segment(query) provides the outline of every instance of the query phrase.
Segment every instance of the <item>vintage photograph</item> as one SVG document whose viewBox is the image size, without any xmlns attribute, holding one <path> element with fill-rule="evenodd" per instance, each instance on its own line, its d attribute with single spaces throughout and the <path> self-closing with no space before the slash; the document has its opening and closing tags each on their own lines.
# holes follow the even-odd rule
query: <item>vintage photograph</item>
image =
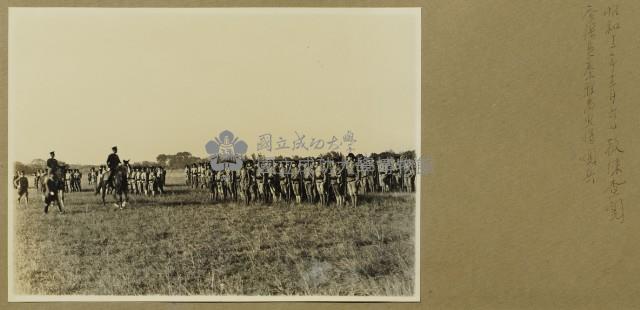
<svg viewBox="0 0 640 310">
<path fill-rule="evenodd" d="M 421 8 L 9 8 L 9 125 L 9 172 L 8 241 L 9 301 L 372 301 L 411 302 L 420 300 L 420 179 L 431 171 L 431 159 L 421 155 Z"/>
</svg>

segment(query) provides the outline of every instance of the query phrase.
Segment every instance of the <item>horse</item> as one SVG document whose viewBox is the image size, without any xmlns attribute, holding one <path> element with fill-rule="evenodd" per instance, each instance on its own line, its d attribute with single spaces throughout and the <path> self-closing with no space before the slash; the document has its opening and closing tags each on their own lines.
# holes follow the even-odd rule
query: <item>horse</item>
<svg viewBox="0 0 640 310">
<path fill-rule="evenodd" d="M 115 206 L 121 209 L 125 208 L 128 201 L 128 190 L 127 177 L 130 169 L 129 160 L 125 160 L 122 165 L 120 165 L 113 171 L 109 171 L 103 174 L 101 179 L 99 179 L 97 185 L 98 189 L 101 194 L 102 202 L 104 206 L 106 203 L 105 196 L 109 188 L 113 189 L 113 194 L 116 201 Z M 113 182 L 109 183 L 109 175 L 113 173 L 112 181 Z"/>
</svg>

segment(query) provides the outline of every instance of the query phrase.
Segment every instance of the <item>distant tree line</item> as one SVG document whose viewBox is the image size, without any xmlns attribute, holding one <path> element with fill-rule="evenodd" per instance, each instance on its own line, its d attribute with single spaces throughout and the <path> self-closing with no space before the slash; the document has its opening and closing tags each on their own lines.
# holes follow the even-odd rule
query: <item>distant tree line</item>
<svg viewBox="0 0 640 310">
<path fill-rule="evenodd" d="M 190 152 L 179 152 L 174 155 L 161 154 L 156 157 L 156 165 L 159 165 L 168 169 L 172 169 L 183 168 L 188 165 L 206 160 L 205 158 L 200 158 L 191 154 Z"/>
<path fill-rule="evenodd" d="M 181 169 L 188 165 L 208 160 L 205 158 L 201 158 L 193 155 L 189 152 L 180 152 L 174 155 L 161 154 L 156 157 L 157 164 L 168 169 Z M 375 159 L 382 158 L 393 158 L 397 159 L 401 157 L 408 159 L 416 159 L 415 152 L 416 151 L 412 150 L 401 152 L 395 152 L 392 150 L 388 150 L 383 152 L 370 154 L 367 156 Z M 268 158 L 272 158 L 276 160 L 283 160 L 285 159 L 298 160 L 306 157 L 295 155 L 288 157 L 280 155 L 253 153 L 251 154 L 246 154 L 243 159 L 246 160 L 250 159 L 254 161 L 261 160 Z M 332 158 L 330 159 L 338 160 L 345 157 L 348 154 L 333 151 L 319 154 L 314 157 L 320 157 L 326 159 Z"/>
</svg>

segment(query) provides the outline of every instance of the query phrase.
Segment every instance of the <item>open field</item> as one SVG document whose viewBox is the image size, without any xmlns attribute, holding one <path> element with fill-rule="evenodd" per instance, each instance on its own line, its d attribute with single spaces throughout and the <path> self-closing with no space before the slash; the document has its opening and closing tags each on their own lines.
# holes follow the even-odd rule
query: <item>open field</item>
<svg viewBox="0 0 640 310">
<path fill-rule="evenodd" d="M 372 194 L 363 196 L 361 205 L 356 208 L 348 207 L 279 204 L 246 206 L 240 203 L 209 203 L 207 191 L 190 190 L 184 185 L 182 172 L 172 171 L 167 176 L 167 195 L 156 197 L 130 196 L 130 203 L 125 210 L 116 210 L 111 203 L 104 207 L 91 191 L 65 194 L 66 214 L 58 214 L 55 206 L 44 216 L 40 194 L 30 189 L 31 200 L 29 207 L 16 209 L 15 270 L 16 293 L 20 294 L 93 295 L 305 295 L 407 296 L 413 294 L 414 278 L 414 216 L 415 198 L 413 193 Z M 88 186 L 83 176 L 83 189 Z"/>
</svg>

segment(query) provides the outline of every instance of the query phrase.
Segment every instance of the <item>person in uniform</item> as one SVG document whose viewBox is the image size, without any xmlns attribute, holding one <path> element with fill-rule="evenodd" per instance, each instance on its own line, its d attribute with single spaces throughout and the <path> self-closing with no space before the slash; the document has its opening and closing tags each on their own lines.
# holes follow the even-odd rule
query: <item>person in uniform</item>
<svg viewBox="0 0 640 310">
<path fill-rule="evenodd" d="M 87 175 L 88 184 L 90 185 L 94 184 L 92 182 L 93 175 L 95 171 L 93 166 L 89 170 L 88 174 Z"/>
<path fill-rule="evenodd" d="M 188 186 L 190 186 L 191 180 L 191 174 L 190 167 L 189 165 L 185 165 L 185 169 L 184 170 L 186 178 L 185 184 Z"/>
<path fill-rule="evenodd" d="M 157 189 L 159 194 L 163 194 L 164 192 L 165 171 L 166 170 L 162 167 L 157 167 L 156 176 Z"/>
<path fill-rule="evenodd" d="M 199 187 L 198 180 L 198 167 L 197 163 L 193 163 L 192 166 L 192 186 L 195 190 L 196 189 Z"/>
<path fill-rule="evenodd" d="M 314 167 L 314 171 L 315 189 L 319 197 L 319 201 L 321 205 L 326 205 L 326 198 L 325 185 L 326 179 L 325 166 L 323 161 L 321 158 L 317 158 Z"/>
<path fill-rule="evenodd" d="M 156 190 L 157 189 L 156 186 L 157 185 L 156 181 L 157 175 L 156 171 L 156 167 L 150 167 L 149 169 L 148 182 L 148 189 L 151 195 L 151 196 L 155 196 Z"/>
<path fill-rule="evenodd" d="M 64 178 L 64 192 L 66 193 L 70 193 L 68 192 L 72 191 L 72 169 L 65 169 Z"/>
<path fill-rule="evenodd" d="M 55 173 L 51 170 L 45 182 L 45 200 L 44 213 L 47 215 L 50 204 L 54 202 L 57 203 L 58 209 L 60 213 L 64 213 L 63 206 L 63 202 L 59 194 L 60 189 L 59 184 L 55 179 Z"/>
<path fill-rule="evenodd" d="M 118 152 L 117 146 L 113 146 L 112 148 L 112 152 L 108 157 L 106 161 L 107 166 L 109 169 L 108 184 L 112 184 L 112 180 L 114 176 L 118 166 L 119 166 L 121 162 L 119 157 L 117 154 L 117 150 Z"/>
<path fill-rule="evenodd" d="M 260 201 L 264 203 L 266 199 L 265 186 L 265 180 L 267 175 L 266 172 L 265 162 L 263 161 L 258 161 L 255 172 L 256 194 L 256 201 Z"/>
<path fill-rule="evenodd" d="M 256 168 L 253 162 L 253 161 L 250 160 L 247 165 L 248 184 L 249 190 L 249 195 L 250 197 L 248 199 L 251 204 L 252 200 L 253 202 L 257 201 L 258 193 L 256 177 Z"/>
<path fill-rule="evenodd" d="M 135 168 L 131 167 L 127 174 L 128 192 L 132 194 L 135 194 L 135 188 L 136 184 L 135 179 Z"/>
<path fill-rule="evenodd" d="M 335 197 L 337 206 L 343 206 L 344 198 L 342 188 L 342 167 L 338 166 L 333 160 L 329 160 L 329 169 L 328 173 L 329 183 L 331 191 Z"/>
<path fill-rule="evenodd" d="M 269 202 L 275 202 L 279 200 L 279 177 L 277 171 L 277 164 L 273 161 L 269 161 L 267 171 L 267 189 L 269 200 Z"/>
<path fill-rule="evenodd" d="M 370 192 L 375 192 L 376 190 L 377 184 L 375 179 L 377 174 L 377 165 L 375 164 L 375 160 L 372 159 L 372 165 L 367 173 L 367 183 L 369 187 Z"/>
<path fill-rule="evenodd" d="M 351 201 L 353 207 L 357 206 L 357 185 L 359 176 L 357 170 L 355 161 L 355 157 L 353 153 L 349 153 L 347 157 L 347 161 L 345 165 L 346 180 L 347 190 L 347 194 Z"/>
<path fill-rule="evenodd" d="M 297 204 L 301 204 L 301 173 L 299 168 L 298 167 L 297 162 L 293 161 L 291 164 L 291 170 L 290 168 L 289 178 L 291 186 L 291 188 L 295 197 L 295 200 Z"/>
<path fill-rule="evenodd" d="M 380 158 L 377 163 L 378 174 L 378 178 L 380 189 L 381 192 L 386 193 L 384 192 L 389 192 L 389 174 L 390 168 L 388 164 L 388 159 Z"/>
<path fill-rule="evenodd" d="M 306 198 L 307 203 L 314 203 L 314 183 L 313 162 L 307 162 L 301 165 L 302 169 L 302 176 Z"/>
<path fill-rule="evenodd" d="M 207 187 L 208 170 L 207 167 L 208 166 L 206 162 L 202 162 L 204 163 L 201 163 L 199 169 L 200 175 L 200 179 L 201 189 L 206 189 Z"/>
<path fill-rule="evenodd" d="M 55 158 L 55 153 L 56 152 L 52 151 L 50 153 L 50 158 L 47 160 L 46 165 L 48 168 L 48 172 L 52 172 L 56 173 L 59 166 L 58 167 L 58 162 Z"/>
<path fill-rule="evenodd" d="M 248 167 L 249 163 L 248 162 L 244 162 L 238 173 L 239 192 L 239 196 L 242 198 L 247 206 L 249 203 L 249 182 Z"/>
<path fill-rule="evenodd" d="M 70 192 L 75 192 L 76 190 L 76 179 L 75 170 L 77 169 L 70 169 L 68 172 L 70 175 L 69 181 L 70 185 Z"/>
<path fill-rule="evenodd" d="M 278 169 L 277 174 L 278 172 L 279 185 L 281 200 L 283 199 L 288 202 L 290 201 L 290 180 L 289 176 L 290 168 L 288 161 L 278 163 Z"/>
<path fill-rule="evenodd" d="M 140 195 L 142 195 L 144 191 L 143 190 L 143 186 L 142 173 L 143 175 L 142 167 L 138 167 L 137 166 L 135 175 L 136 187 L 136 193 Z"/>
<path fill-rule="evenodd" d="M 209 196 L 211 201 L 215 201 L 216 199 L 216 188 L 215 177 L 216 171 L 213 171 L 213 168 L 209 166 L 208 168 L 209 172 L 209 184 L 208 182 Z"/>
<path fill-rule="evenodd" d="M 391 163 L 392 165 L 392 173 L 393 187 L 394 191 L 401 191 L 403 186 L 402 183 L 403 178 L 401 174 L 401 170 L 399 166 L 397 161 L 393 158 Z"/>
<path fill-rule="evenodd" d="M 215 198 L 217 201 L 224 200 L 224 186 L 225 176 L 224 171 L 220 170 L 216 171 L 214 179 L 215 185 Z"/>
<path fill-rule="evenodd" d="M 137 185 L 136 178 L 136 168 L 138 167 L 134 167 L 132 166 L 128 174 L 128 184 L 130 188 L 129 193 L 132 194 L 136 194 L 136 189 Z"/>
<path fill-rule="evenodd" d="M 224 171 L 225 173 L 225 188 L 227 191 L 227 196 L 231 199 L 229 200 L 236 201 L 237 199 L 237 192 L 236 187 L 235 172 L 227 166 Z"/>
<path fill-rule="evenodd" d="M 142 178 L 142 188 L 145 196 L 148 196 L 149 194 L 149 168 L 145 166 L 142 171 L 141 180 Z"/>
<path fill-rule="evenodd" d="M 360 154 L 359 153 L 356 157 L 356 164 L 359 176 L 359 180 L 357 186 L 359 190 L 360 188 L 362 193 L 367 193 L 369 188 L 368 181 L 368 169 L 364 168 L 365 159 L 364 155 Z"/>
<path fill-rule="evenodd" d="M 36 169 L 35 173 L 34 174 L 34 185 L 36 189 L 37 192 L 39 189 L 40 173 L 40 169 Z"/>
<path fill-rule="evenodd" d="M 102 180 L 103 173 L 103 169 L 101 165 L 96 171 L 95 173 L 96 177 L 96 182 L 94 183 L 95 187 L 95 194 L 98 194 L 100 190 L 100 183 Z"/>
<path fill-rule="evenodd" d="M 416 172 L 415 171 L 415 161 L 411 159 L 405 159 L 405 160 L 402 166 L 403 168 L 403 174 L 404 178 L 403 183 L 406 192 L 413 192 L 413 184 Z"/>
<path fill-rule="evenodd" d="M 82 174 L 79 169 L 76 169 L 75 175 L 76 177 L 76 187 L 77 191 L 82 191 L 81 180 L 82 178 Z"/>
<path fill-rule="evenodd" d="M 20 171 L 16 180 L 14 180 L 14 185 L 16 188 L 18 192 L 18 196 L 19 196 L 17 200 L 18 207 L 20 206 L 23 195 L 24 197 L 25 195 L 26 201 L 27 206 L 29 202 L 28 192 L 29 182 L 23 171 Z"/>
</svg>

